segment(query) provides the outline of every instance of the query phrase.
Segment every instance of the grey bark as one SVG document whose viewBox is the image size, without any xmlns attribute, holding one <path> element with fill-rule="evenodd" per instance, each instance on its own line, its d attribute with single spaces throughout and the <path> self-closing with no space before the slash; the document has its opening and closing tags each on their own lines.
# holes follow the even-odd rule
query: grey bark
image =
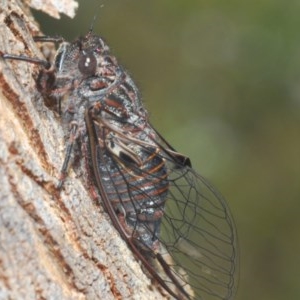
<svg viewBox="0 0 300 300">
<path fill-rule="evenodd" d="M 0 59 L 0 299 L 162 299 L 161 293 L 151 290 L 151 282 L 145 275 L 125 243 L 119 236 L 99 203 L 95 203 L 86 190 L 83 184 L 84 178 L 78 178 L 71 169 L 62 191 L 58 191 L 56 187 L 60 169 L 63 163 L 65 147 L 63 135 L 58 116 L 44 105 L 44 100 L 36 89 L 35 80 L 39 67 L 25 62 Z M 7 53 L 43 58 L 31 36 L 41 34 L 29 11 L 18 0 L 1 1 L 0 16 L 0 51 Z"/>
</svg>

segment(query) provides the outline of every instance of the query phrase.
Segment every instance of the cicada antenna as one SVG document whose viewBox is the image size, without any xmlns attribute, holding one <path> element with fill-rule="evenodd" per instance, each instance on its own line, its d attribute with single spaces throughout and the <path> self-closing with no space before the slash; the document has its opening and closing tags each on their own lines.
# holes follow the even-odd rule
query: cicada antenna
<svg viewBox="0 0 300 300">
<path fill-rule="evenodd" d="M 93 18 L 92 22 L 90 26 L 89 33 L 93 33 L 94 27 L 95 24 L 97 19 L 98 19 L 99 14 L 99 10 L 97 10 L 97 14 L 96 12 Z M 104 3 L 100 3 L 99 5 L 100 5 L 99 9 L 102 9 L 104 7 Z"/>
</svg>

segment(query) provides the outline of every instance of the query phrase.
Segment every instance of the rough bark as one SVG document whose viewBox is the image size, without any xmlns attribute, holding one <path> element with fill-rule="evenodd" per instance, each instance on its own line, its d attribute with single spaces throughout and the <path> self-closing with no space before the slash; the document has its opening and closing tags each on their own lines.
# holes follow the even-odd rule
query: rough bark
<svg viewBox="0 0 300 300">
<path fill-rule="evenodd" d="M 145 275 L 124 242 L 112 226 L 108 217 L 103 211 L 101 205 L 92 200 L 82 183 L 85 178 L 78 178 L 71 169 L 62 191 L 56 190 L 57 180 L 64 156 L 64 144 L 63 133 L 57 115 L 44 105 L 44 100 L 36 89 L 34 79 L 40 67 L 24 62 L 0 59 L 0 299 L 161 299 L 161 295 L 156 291 L 151 291 L 151 282 Z M 7 53 L 38 57 L 42 56 L 32 39 L 32 35 L 40 34 L 38 27 L 34 22 L 29 10 L 16 0 L 1 1 L 0 16 L 0 51 Z"/>
</svg>

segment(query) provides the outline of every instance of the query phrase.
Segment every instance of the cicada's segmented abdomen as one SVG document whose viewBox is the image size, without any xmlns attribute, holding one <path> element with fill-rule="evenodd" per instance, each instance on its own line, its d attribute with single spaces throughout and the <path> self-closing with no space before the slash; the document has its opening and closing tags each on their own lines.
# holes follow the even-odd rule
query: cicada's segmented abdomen
<svg viewBox="0 0 300 300">
<path fill-rule="evenodd" d="M 130 143 L 126 146 L 131 150 L 132 157 L 121 151 L 112 155 L 109 149 L 103 152 L 103 157 L 98 159 L 98 166 L 101 171 L 104 189 L 109 200 L 112 204 L 116 213 L 120 216 L 124 216 L 125 227 L 128 233 L 132 235 L 142 248 L 154 250 L 155 244 L 159 237 L 161 220 L 164 214 L 164 208 L 169 186 L 165 161 L 159 155 L 155 148 L 146 148 L 134 144 L 134 150 L 130 148 Z"/>
</svg>

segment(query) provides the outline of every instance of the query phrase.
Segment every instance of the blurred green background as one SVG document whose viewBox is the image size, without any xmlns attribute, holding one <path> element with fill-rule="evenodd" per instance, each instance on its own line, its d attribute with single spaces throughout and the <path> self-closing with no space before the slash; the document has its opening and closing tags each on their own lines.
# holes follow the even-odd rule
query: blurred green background
<svg viewBox="0 0 300 300">
<path fill-rule="evenodd" d="M 245 300 L 261 299 L 265 300 L 300 299 L 300 183 L 300 141 L 299 137 L 300 119 L 300 1 L 252 0 L 237 1 L 165 0 L 108 0 L 104 1 L 82 0 L 79 4 L 78 14 L 74 20 L 64 17 L 60 20 L 54 20 L 43 14 L 37 16 L 45 34 L 53 35 L 58 34 L 70 40 L 88 31 L 96 13 L 98 15 L 93 30 L 104 37 L 121 63 L 129 70 L 141 90 L 153 124 L 166 139 L 179 151 L 191 157 L 195 169 L 214 183 L 227 199 L 234 215 L 240 242 L 240 282 L 236 299 Z"/>
</svg>

